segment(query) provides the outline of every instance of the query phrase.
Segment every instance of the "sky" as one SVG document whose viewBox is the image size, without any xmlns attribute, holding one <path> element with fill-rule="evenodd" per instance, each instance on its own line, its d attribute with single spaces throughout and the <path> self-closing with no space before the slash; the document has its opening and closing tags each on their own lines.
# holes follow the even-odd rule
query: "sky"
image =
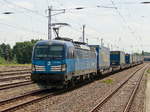
<svg viewBox="0 0 150 112">
<path fill-rule="evenodd" d="M 102 39 L 105 47 L 106 46 L 113 50 L 123 50 L 130 53 L 135 52 L 141 52 L 142 50 L 150 52 L 150 37 L 149 39 L 150 31 L 149 25 L 150 15 L 150 4 L 141 4 L 141 2 L 150 1 L 150 0 L 90 0 L 0 0 L 0 43 L 5 43 L 9 44 L 13 47 L 17 41 L 18 42 L 23 41 L 27 41 L 33 39 L 44 39 L 44 40 L 48 38 L 48 6 L 52 6 L 53 9 L 66 9 L 65 13 L 60 14 L 52 17 L 52 23 L 57 23 L 61 22 L 63 23 L 67 23 L 71 26 L 65 26 L 60 29 L 60 35 L 64 37 L 68 37 L 72 39 L 80 41 L 82 36 L 82 26 L 85 25 L 85 34 L 86 40 L 88 39 L 88 44 L 100 44 Z M 74 10 L 78 7 L 85 7 L 81 10 Z M 5 12 L 13 12 L 13 14 L 6 14 L 2 14 Z M 52 11 L 53 14 L 59 13 L 59 11 Z M 52 38 L 55 38 L 54 32 Z"/>
</svg>

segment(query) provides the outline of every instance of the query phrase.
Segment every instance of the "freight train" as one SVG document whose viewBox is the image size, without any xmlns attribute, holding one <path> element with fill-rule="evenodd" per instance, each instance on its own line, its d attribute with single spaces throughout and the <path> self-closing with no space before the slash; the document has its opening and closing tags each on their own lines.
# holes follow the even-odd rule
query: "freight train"
<svg viewBox="0 0 150 112">
<path fill-rule="evenodd" d="M 89 45 L 85 43 L 81 42 L 77 42 L 67 38 L 57 38 L 53 40 L 50 40 L 52 41 L 46 40 L 38 41 L 35 45 L 33 49 L 32 58 L 32 67 L 31 80 L 35 82 L 41 86 L 45 88 L 57 87 L 59 88 L 71 86 L 75 85 L 75 83 L 79 81 L 83 81 L 87 79 L 94 79 L 94 77 L 99 77 L 105 74 L 118 71 L 127 68 L 140 64 L 144 61 L 143 60 L 142 56 L 138 56 L 134 54 L 125 54 L 124 52 L 120 51 L 111 51 L 107 48 L 99 45 Z"/>
</svg>

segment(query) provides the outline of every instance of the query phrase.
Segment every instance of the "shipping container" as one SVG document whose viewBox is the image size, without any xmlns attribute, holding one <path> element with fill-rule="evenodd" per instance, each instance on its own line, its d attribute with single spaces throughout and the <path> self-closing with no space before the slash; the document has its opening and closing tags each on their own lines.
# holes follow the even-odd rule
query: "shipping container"
<svg viewBox="0 0 150 112">
<path fill-rule="evenodd" d="M 136 55 L 134 54 L 132 54 L 132 63 L 135 64 L 136 62 Z"/>
<path fill-rule="evenodd" d="M 126 64 L 132 64 L 132 58 L 131 54 L 125 54 L 125 60 Z"/>
<path fill-rule="evenodd" d="M 137 57 L 137 63 L 139 64 L 143 62 L 143 56 L 140 54 L 138 54 Z"/>
<path fill-rule="evenodd" d="M 132 54 L 132 60 L 134 65 L 135 63 L 135 65 L 139 63 L 140 61 L 140 55 L 136 54 Z"/>
<path fill-rule="evenodd" d="M 111 51 L 110 54 L 110 62 L 111 66 L 124 66 L 125 64 L 125 53 L 121 51 Z"/>
<path fill-rule="evenodd" d="M 110 52 L 109 48 L 103 47 L 102 47 L 99 45 L 90 45 L 90 47 L 92 47 L 96 49 L 97 55 L 97 69 L 100 70 L 104 70 L 110 68 Z"/>
</svg>

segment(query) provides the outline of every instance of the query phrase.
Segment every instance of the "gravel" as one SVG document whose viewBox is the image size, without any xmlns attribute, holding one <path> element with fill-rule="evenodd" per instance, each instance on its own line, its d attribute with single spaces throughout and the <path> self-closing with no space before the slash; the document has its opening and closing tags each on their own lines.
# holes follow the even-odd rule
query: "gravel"
<svg viewBox="0 0 150 112">
<path fill-rule="evenodd" d="M 1 85 L 12 84 L 22 82 L 26 81 L 30 81 L 30 78 L 25 78 L 23 79 L 19 79 L 13 80 L 9 80 L 1 82 L 0 83 L 0 87 Z"/>
<path fill-rule="evenodd" d="M 31 84 L 27 85 L 19 87 L 9 88 L 11 89 L 0 90 L 0 101 L 12 98 L 16 96 L 22 95 L 23 94 L 34 90 L 38 90 L 39 88 L 40 87 L 36 84 Z"/>
<path fill-rule="evenodd" d="M 63 94 L 58 95 L 51 98 L 49 98 L 39 102 L 32 105 L 30 105 L 25 108 L 19 109 L 17 112 L 38 112 L 87 112 L 97 105 L 98 103 L 106 93 L 110 90 L 112 90 L 113 87 L 120 83 L 123 79 L 129 75 L 137 69 L 143 65 L 141 65 L 130 69 L 122 71 L 123 72 L 115 73 L 115 74 L 100 80 L 95 81 L 79 88 L 65 93 Z M 116 99 L 116 103 L 118 100 L 120 99 Z"/>
<path fill-rule="evenodd" d="M 147 77 L 146 76 L 146 71 L 145 74 L 143 77 L 142 81 L 138 90 L 137 89 L 137 93 L 133 101 L 133 103 L 130 109 L 130 112 L 145 112 L 145 110 L 143 109 L 145 109 L 144 105 L 146 104 L 144 104 L 145 98 L 146 84 Z"/>
<path fill-rule="evenodd" d="M 141 76 L 141 72 L 142 74 L 144 69 L 145 70 L 144 68 L 143 70 L 141 70 L 134 75 L 127 83 L 128 84 L 126 84 L 120 89 L 119 90 L 115 95 L 114 94 L 112 98 L 110 98 L 110 100 L 105 104 L 104 104 L 100 110 L 100 112 L 123 112 L 124 109 L 127 103 L 132 92 L 135 87 L 136 83 L 137 83 L 140 76 Z M 133 111 L 136 112 L 142 112 L 140 111 Z"/>
<path fill-rule="evenodd" d="M 12 71 L 16 70 L 31 69 L 31 66 L 27 65 L 29 66 L 0 66 L 0 72 L 3 71 L 9 71 L 14 70 Z M 26 78 L 15 79 L 9 80 L 0 81 L 0 85 L 9 84 L 14 83 L 21 82 L 25 81 L 30 80 L 30 77 L 26 77 Z M 0 79 L 5 78 L 18 76 L 29 75 L 31 75 L 28 73 L 24 74 L 26 73 L 22 74 L 18 74 L 6 75 L 1 75 L 6 73 L 10 74 L 10 72 L 6 72 L 4 73 L 0 73 Z M 18 72 L 23 73 L 21 71 Z"/>
</svg>

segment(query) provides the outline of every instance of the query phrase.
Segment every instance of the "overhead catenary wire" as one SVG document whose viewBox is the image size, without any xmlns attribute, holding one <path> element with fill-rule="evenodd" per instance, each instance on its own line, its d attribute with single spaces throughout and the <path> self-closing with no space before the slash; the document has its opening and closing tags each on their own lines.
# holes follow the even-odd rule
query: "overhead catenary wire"
<svg viewBox="0 0 150 112">
<path fill-rule="evenodd" d="M 35 10 L 30 9 L 28 10 L 28 8 L 26 8 L 9 1 L 9 0 L 3 0 L 3 1 L 6 1 L 7 4 L 9 2 L 10 5 L 13 5 L 14 7 L 18 7 L 18 8 L 24 9 L 26 12 L 30 12 L 36 14 L 36 15 L 39 15 L 39 14 L 42 15 Z M 126 19 L 124 17 L 117 8 L 116 9 L 118 11 L 119 16 L 121 17 L 124 23 L 127 25 Z M 127 26 L 128 29 L 130 30 L 130 33 L 135 36 L 135 32 L 134 31 L 132 31 L 133 29 L 130 26 Z M 92 8 L 92 7 L 81 7 L 86 9 L 86 8 Z M 71 9 L 66 9 L 69 12 L 69 10 L 75 9 L 74 8 L 71 8 Z M 49 6 L 49 4 L 50 3 L 49 0 L 46 0 L 48 2 L 48 6 Z M 116 7 L 114 3 L 114 7 Z M 26 13 L 30 15 L 30 13 Z M 86 35 L 87 35 L 87 32 L 86 32 Z M 97 7 L 99 7 L 99 5 Z M 46 17 L 45 15 L 44 17 Z M 93 36 L 92 34 L 91 36 Z M 106 6 L 108 8 L 108 7 Z M 13 4 L 12 3 L 13 3 Z M 17 6 L 16 5 L 17 5 Z M 19 7 L 18 6 L 19 6 Z M 101 7 L 102 7 L 102 6 Z M 25 8 L 25 9 L 24 8 Z M 66 13 L 67 13 L 67 12 Z M 81 26 L 80 26 L 81 27 Z M 29 29 L 28 29 L 29 30 Z M 31 30 L 30 31 L 31 31 Z M 80 31 L 81 32 L 81 31 Z"/>
<path fill-rule="evenodd" d="M 23 31 L 24 32 L 29 32 L 34 34 L 32 35 L 39 34 L 37 35 L 41 35 L 45 36 L 43 35 L 47 36 L 46 35 L 45 31 L 44 33 L 39 31 L 34 30 L 32 26 L 29 28 L 24 27 L 19 25 L 19 26 L 15 24 L 16 25 L 12 24 L 11 24 L 5 21 L 8 21 L 4 19 L 5 20 L 1 19 L 2 21 L 0 23 L 1 25 L 11 28 Z M 22 14 L 22 12 L 26 15 L 29 16 L 30 16 L 30 21 L 32 25 L 33 21 L 32 23 L 33 19 L 32 21 L 33 17 L 32 19 L 33 16 L 31 14 L 23 12 L 24 11 L 20 11 L 16 9 L 18 8 L 12 7 L 7 3 L 2 1 L 4 1 L 5 0 L 1 1 L 0 2 L 3 6 L 5 3 L 6 7 L 13 9 L 15 12 L 14 14 L 16 15 L 17 13 Z M 36 17 L 36 20 L 44 22 L 40 19 L 37 19 Z M 39 21 L 38 23 L 40 23 Z M 3 22 L 4 21 L 6 22 Z"/>
<path fill-rule="evenodd" d="M 71 26 L 69 28 L 75 31 L 76 32 L 77 32 L 81 35 L 82 31 L 78 29 Z M 95 37 L 93 35 L 88 32 L 85 33 L 85 34 L 90 37 Z M 75 23 L 77 25 L 80 27 L 81 27 L 81 24 Z M 58 22 L 57 18 L 56 20 L 55 18 L 55 22 Z M 80 37 L 81 36 L 78 37 L 79 39 Z"/>
<path fill-rule="evenodd" d="M 80 9 L 89 9 L 102 8 L 118 8 L 116 7 L 108 6 L 98 5 L 94 5 L 96 6 L 89 7 L 83 6 L 75 8 L 67 8 L 62 10 L 65 10 L 65 13 L 74 13 L 69 11 L 75 11 L 76 8 L 77 10 Z M 91 28 L 91 25 L 90 27 L 90 28 L 95 30 L 92 30 L 99 34 L 102 35 L 102 34 L 94 29 L 95 28 Z M 81 27 L 82 24 L 74 23 L 77 24 Z M 89 28 L 89 25 L 88 26 Z M 86 31 L 86 33 L 87 33 L 87 32 Z"/>
<path fill-rule="evenodd" d="M 140 36 L 138 35 L 139 36 L 135 35 L 136 34 L 134 30 L 132 28 L 127 22 L 123 15 L 122 15 L 118 9 L 117 7 L 116 10 L 116 11 L 123 21 L 127 27 L 127 28 L 133 36 L 134 37 L 136 38 Z M 113 6 L 116 7 L 116 5 L 113 0 L 110 0 Z"/>
<path fill-rule="evenodd" d="M 28 12 L 38 15 L 43 17 L 47 17 L 44 15 L 39 13 L 38 11 L 26 8 L 22 6 L 16 4 L 7 0 L 3 0 L 4 2 L 18 8 L 20 8 L 27 11 Z"/>
<path fill-rule="evenodd" d="M 26 31 L 32 33 L 36 33 L 42 35 L 46 35 L 46 34 L 36 31 L 31 30 L 24 27 L 20 27 L 13 25 L 12 25 L 5 23 L 1 23 L 0 21 L 0 24 L 11 28 L 18 29 L 24 31 Z"/>
<path fill-rule="evenodd" d="M 38 21 L 44 22 L 40 19 L 38 19 L 30 14 L 23 11 L 19 11 L 15 8 L 14 8 L 7 4 L 6 8 L 7 7 L 12 9 L 16 12 L 13 13 L 18 14 L 22 14 L 30 17 L 31 18 L 32 17 L 33 19 L 33 17 Z M 47 19 L 48 19 L 46 16 L 44 17 Z M 0 3 L 2 3 L 1 0 Z"/>
<path fill-rule="evenodd" d="M 24 9 L 29 12 L 35 13 L 36 14 L 40 14 L 38 13 L 37 12 L 37 11 L 26 8 L 16 4 L 7 0 L 2 0 L 5 2 L 16 7 Z M 98 5 L 97 7 L 109 8 L 111 7 L 103 6 Z M 65 9 L 68 10 L 74 10 L 76 8 L 71 8 L 69 9 Z M 83 8 L 90 8 L 88 7 L 80 7 Z M 47 0 L 48 5 L 49 4 L 49 0 Z M 91 8 L 93 8 L 92 6 Z M 76 9 L 78 9 L 77 7 Z M 44 17 L 45 17 L 45 16 L 44 15 Z"/>
<path fill-rule="evenodd" d="M 71 26 L 69 28 L 75 31 L 75 32 L 79 32 L 77 33 L 81 34 L 81 31 L 78 29 Z M 86 35 L 90 36 L 94 36 L 90 34 L 86 32 Z M 57 24 L 58 21 L 55 17 L 55 21 Z M 76 23 L 76 25 L 79 25 L 80 28 L 82 26 L 80 25 Z"/>
<path fill-rule="evenodd" d="M 135 36 L 134 33 L 135 35 L 135 32 L 128 24 L 126 20 L 123 15 L 122 15 L 118 9 L 117 7 L 116 10 L 119 15 L 127 26 L 128 29 L 132 31 L 130 32 L 131 34 Z M 113 0 L 110 0 L 112 4 L 112 5 L 116 7 L 116 6 Z"/>
<path fill-rule="evenodd" d="M 12 9 L 16 12 L 13 13 L 18 14 L 23 14 L 30 17 L 30 18 L 34 18 L 33 17 L 38 21 L 44 22 L 40 19 L 38 19 L 34 16 L 33 16 L 29 13 L 23 12 L 25 11 L 20 11 L 13 7 L 12 7 L 8 4 L 6 3 L 8 2 L 4 3 L 8 6 L 5 6 Z M 1 0 L 0 2 L 3 6 L 4 4 Z M 45 15 L 45 19 L 49 19 L 46 17 Z M 3 0 L 3 1 L 4 1 L 5 0 Z M 37 16 L 38 16 L 38 15 L 37 14 Z"/>
<path fill-rule="evenodd" d="M 108 7 L 108 6 L 97 5 L 93 7 L 78 7 L 78 8 L 70 8 L 68 9 L 66 8 L 66 9 L 63 9 L 63 10 L 65 10 L 65 13 L 73 13 L 69 11 L 74 11 L 76 9 L 78 10 L 78 9 L 92 9 L 92 8 L 116 8 L 116 7 L 113 7 L 111 6 L 111 7 Z M 90 39 L 93 39 L 92 37 L 94 37 L 92 34 L 89 34 L 89 32 L 88 33 L 86 32 L 86 35 L 88 36 L 91 37 Z M 75 28 L 71 27 L 71 29 L 73 29 L 74 31 L 79 32 L 81 33 L 81 31 L 77 30 Z M 101 33 L 99 33 L 98 31 L 92 30 L 95 31 L 96 33 L 99 33 L 101 35 Z M 95 36 L 95 38 L 100 36 Z M 81 27 L 81 25 L 78 24 Z M 61 8 L 61 7 L 60 7 Z M 62 9 L 61 10 L 62 10 Z"/>
</svg>

